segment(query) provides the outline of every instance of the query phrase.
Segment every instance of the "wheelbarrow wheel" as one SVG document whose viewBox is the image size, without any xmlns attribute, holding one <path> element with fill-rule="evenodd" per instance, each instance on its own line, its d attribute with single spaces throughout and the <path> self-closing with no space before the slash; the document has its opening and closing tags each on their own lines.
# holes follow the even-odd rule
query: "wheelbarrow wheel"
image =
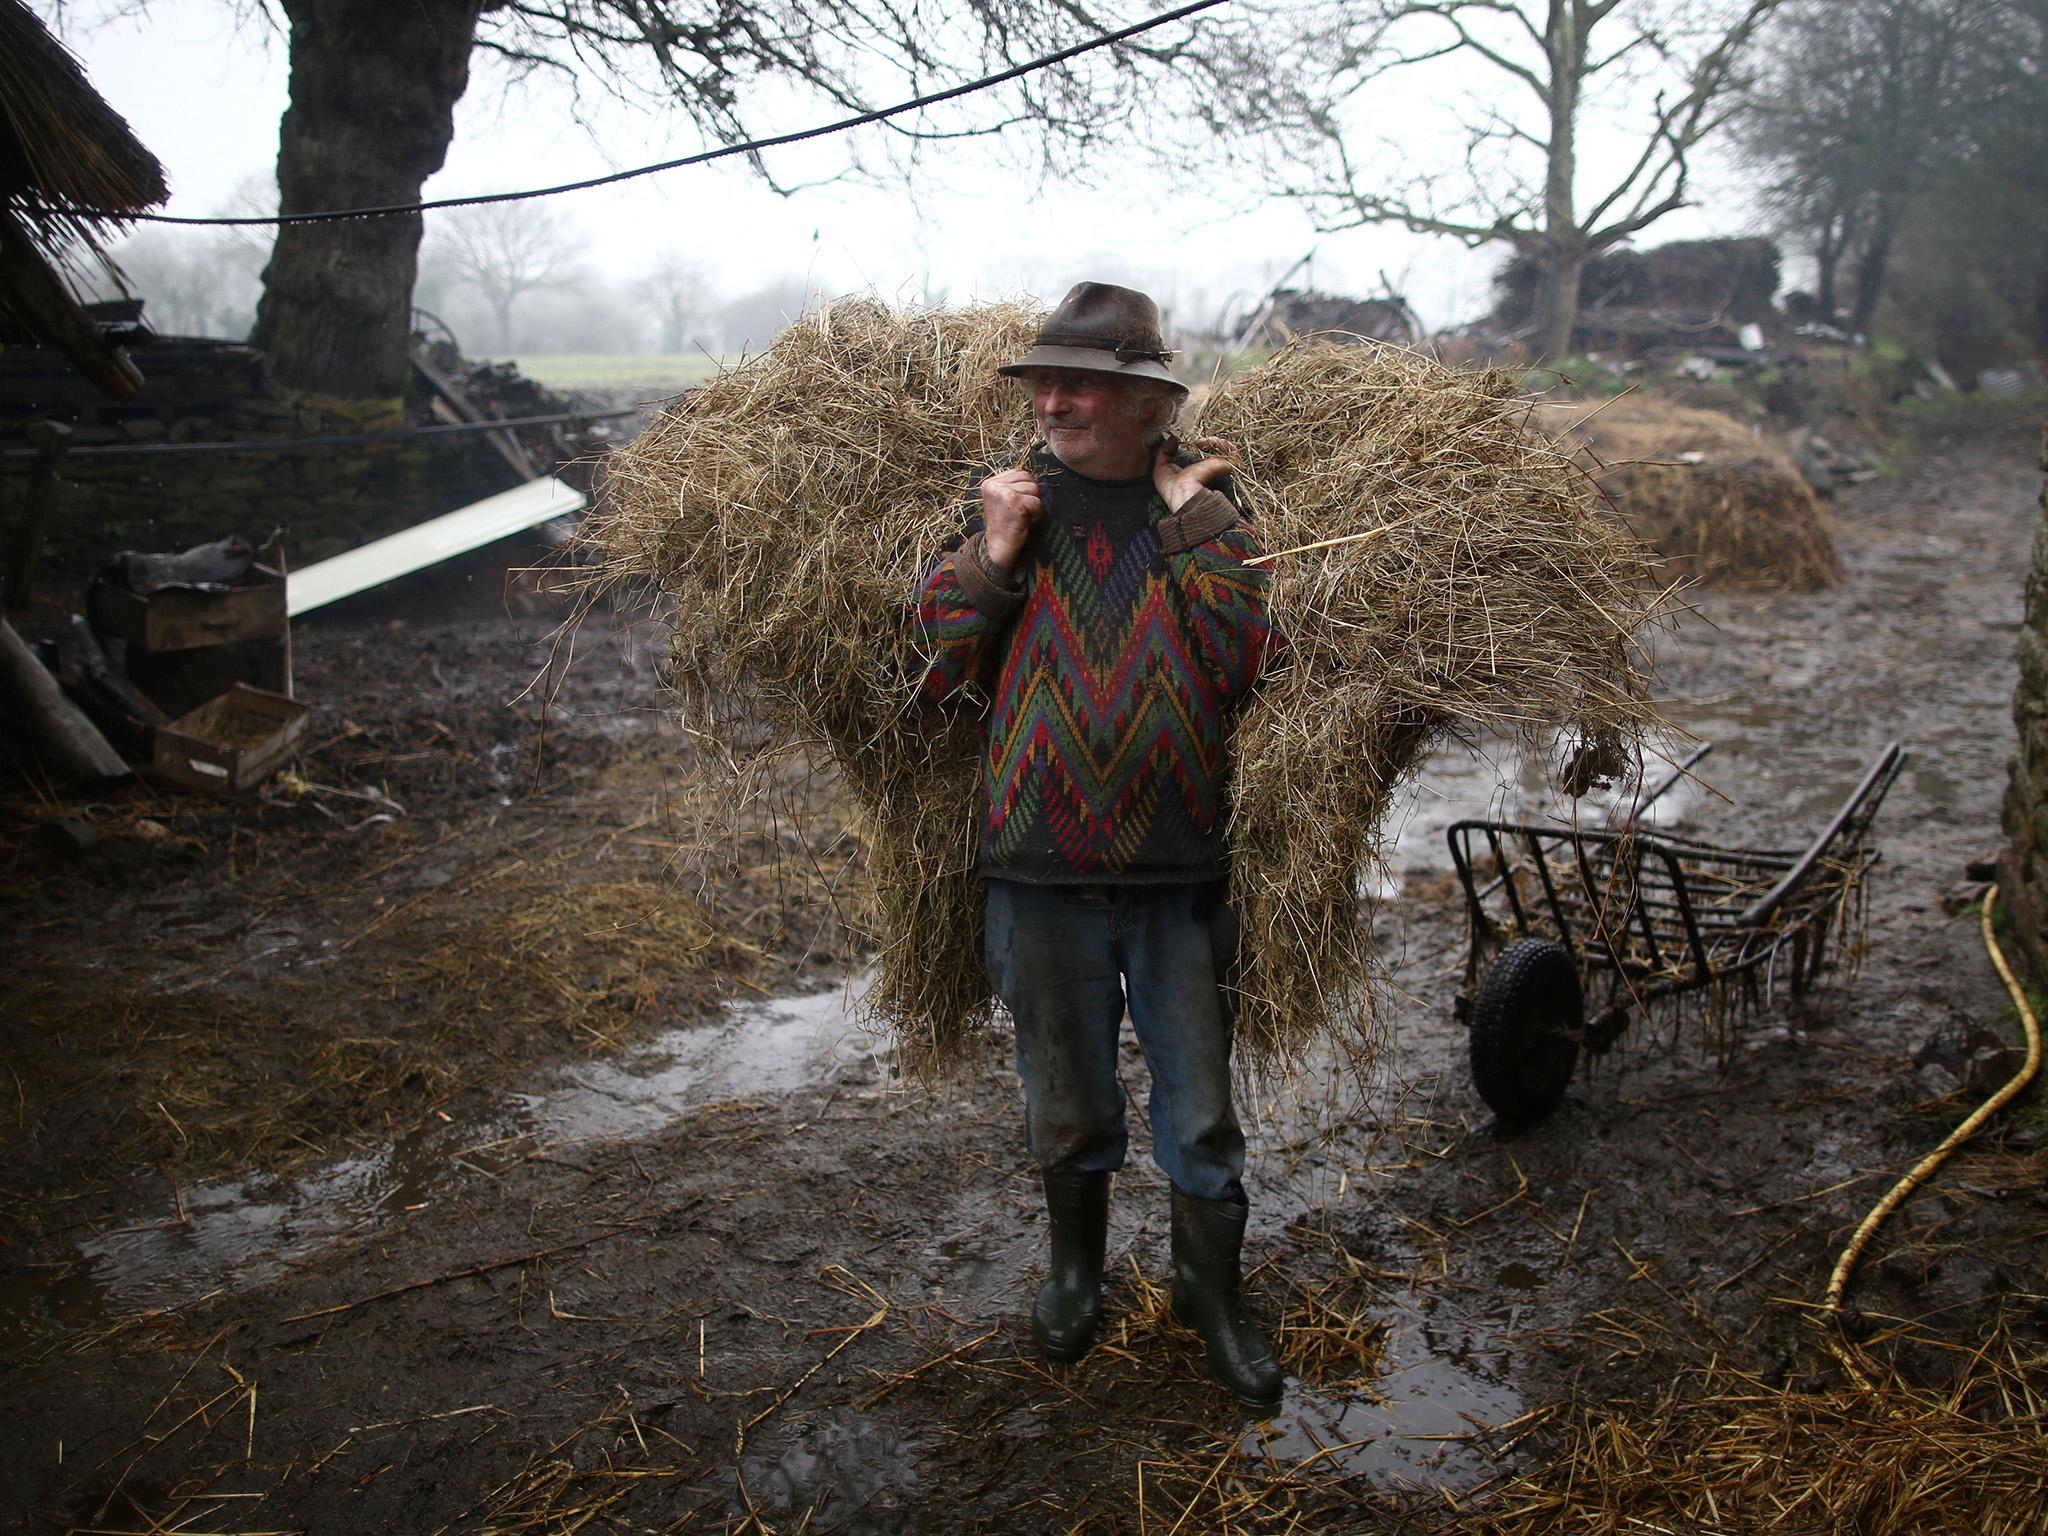
<svg viewBox="0 0 2048 1536">
<path fill-rule="evenodd" d="M 1479 985 L 1472 1004 L 1469 1041 L 1472 1076 L 1479 1093 L 1507 1131 L 1538 1123 L 1556 1108 L 1574 1071 L 1583 1023 L 1583 1000 L 1577 969 L 1568 950 L 1553 941 L 1530 938 L 1511 943 L 1498 954 Z"/>
</svg>

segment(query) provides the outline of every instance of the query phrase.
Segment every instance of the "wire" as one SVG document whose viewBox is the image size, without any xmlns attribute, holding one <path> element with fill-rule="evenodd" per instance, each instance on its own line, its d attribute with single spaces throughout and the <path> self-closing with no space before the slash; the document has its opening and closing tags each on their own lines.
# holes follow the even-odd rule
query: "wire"
<svg viewBox="0 0 2048 1536">
<path fill-rule="evenodd" d="M 415 214 L 433 210 L 535 199 L 594 188 L 839 133 L 983 91 L 1224 4 L 1228 0 L 1196 0 L 1123 28 L 969 82 L 819 126 L 724 146 L 675 159 L 549 187 L 350 209 L 256 216 L 188 217 L 112 210 L 28 207 L 30 213 L 186 226 L 280 226 Z"/>
<path fill-rule="evenodd" d="M 501 430 L 609 421 L 641 415 L 638 407 L 600 412 L 576 412 L 424 426 L 390 430 L 330 434 L 292 438 L 218 442 L 95 444 L 68 448 L 65 461 L 88 457 L 110 457 L 269 453 L 348 446 L 425 438 L 450 437 Z M 39 449 L 11 448 L 0 451 L 0 460 L 24 460 L 44 457 Z"/>
<path fill-rule="evenodd" d="M 2027 1043 L 2027 1053 L 2020 1070 L 1895 1184 L 1861 1222 L 1834 1267 L 1821 1304 L 1826 1313 L 1839 1315 L 1850 1276 L 1869 1239 L 1894 1210 L 1964 1142 L 1972 1138 L 1987 1120 L 2019 1094 L 2038 1072 L 2042 1053 L 2041 1029 L 2023 989 L 2016 979 L 1993 933 L 1993 911 L 1998 891 L 1994 883 L 1986 892 L 1981 917 L 1982 938 L 1988 953 L 2020 1017 Z M 1870 1384 L 1853 1362 L 1837 1354 L 1859 1386 L 1867 1388 Z"/>
</svg>

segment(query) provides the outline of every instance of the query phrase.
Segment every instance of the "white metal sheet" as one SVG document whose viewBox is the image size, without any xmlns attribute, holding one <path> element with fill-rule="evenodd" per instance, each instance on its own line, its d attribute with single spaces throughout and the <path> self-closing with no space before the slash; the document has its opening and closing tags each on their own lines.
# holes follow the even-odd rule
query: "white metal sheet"
<svg viewBox="0 0 2048 1536">
<path fill-rule="evenodd" d="M 435 564 L 585 506 L 584 495 L 554 477 L 546 476 L 287 575 L 287 611 L 292 618 L 379 584 Z"/>
</svg>

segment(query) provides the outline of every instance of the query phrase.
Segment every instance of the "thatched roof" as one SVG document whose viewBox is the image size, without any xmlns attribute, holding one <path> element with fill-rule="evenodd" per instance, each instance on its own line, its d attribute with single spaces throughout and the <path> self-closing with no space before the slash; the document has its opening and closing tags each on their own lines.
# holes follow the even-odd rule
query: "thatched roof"
<svg viewBox="0 0 2048 1536">
<path fill-rule="evenodd" d="M 163 167 L 92 87 L 78 62 L 19 0 L 0 0 L 0 341 L 60 347 L 103 392 L 116 399 L 130 398 L 141 385 L 141 373 L 99 333 L 60 273 L 85 253 L 105 259 L 100 238 L 123 227 L 122 214 L 139 212 L 168 198 Z"/>
<path fill-rule="evenodd" d="M 101 211 L 137 212 L 166 200 L 168 192 L 163 169 L 125 122 L 93 89 L 78 61 L 19 0 L 0 0 L 0 200 L 24 222 L 45 252 L 71 238 L 88 237 Z"/>
</svg>

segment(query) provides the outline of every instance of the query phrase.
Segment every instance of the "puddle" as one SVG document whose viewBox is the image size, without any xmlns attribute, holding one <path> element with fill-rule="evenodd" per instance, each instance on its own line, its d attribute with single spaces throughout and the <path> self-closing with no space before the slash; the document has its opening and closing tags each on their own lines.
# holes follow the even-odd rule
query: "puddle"
<svg viewBox="0 0 2048 1536">
<path fill-rule="evenodd" d="M 892 1429 L 857 1413 L 828 1416 L 799 1430 L 780 1455 L 758 1454 L 742 1458 L 740 1473 L 754 1500 L 770 1513 L 802 1517 L 798 1529 L 836 1532 L 846 1536 L 890 1536 L 909 1527 L 919 1478 L 913 1449 Z"/>
<path fill-rule="evenodd" d="M 1388 1369 L 1372 1382 L 1367 1394 L 1339 1395 L 1291 1382 L 1278 1412 L 1239 1441 L 1242 1455 L 1288 1468 L 1320 1469 L 1326 1475 L 1361 1476 L 1383 1492 L 1444 1488 L 1455 1492 L 1474 1487 L 1500 1469 L 1489 1449 L 1490 1432 L 1522 1415 L 1524 1406 L 1505 1380 L 1508 1348 L 1487 1324 L 1461 1317 L 1453 1326 L 1442 1300 L 1412 1292 L 1384 1316 L 1391 1329 L 1386 1351 Z"/>
<path fill-rule="evenodd" d="M 1516 1262 L 1505 1265 L 1497 1272 L 1496 1282 L 1505 1288 L 1526 1292 L 1541 1289 L 1545 1283 L 1545 1278 L 1528 1265 Z"/>
<path fill-rule="evenodd" d="M 1831 728 L 1801 701 L 1761 694 L 1719 698 L 1670 700 L 1663 706 L 1671 721 L 1716 746 L 1697 770 L 1714 791 L 1694 835 L 1727 846 L 1797 848 L 1819 833 L 1860 782 L 1883 746 L 1882 740 L 1864 741 L 1854 732 Z M 1954 803 L 1954 789 L 1931 780 L 1931 802 Z M 1927 772 L 1923 756 L 1908 743 L 1908 774 Z"/>
<path fill-rule="evenodd" d="M 1451 824 L 1468 818 L 1603 827 L 1618 823 L 1634 812 L 1641 826 L 1674 829 L 1684 824 L 1701 800 L 1714 798 L 1694 780 L 1682 780 L 1647 807 L 1637 807 L 1637 785 L 1627 784 L 1596 790 L 1575 801 L 1555 793 L 1545 764 L 1533 760 L 1516 741 L 1492 740 L 1473 746 L 1451 741 L 1432 754 L 1397 798 L 1388 820 L 1396 830 L 1387 845 L 1386 867 L 1377 892 L 1383 901 L 1399 894 L 1404 872 L 1425 869 L 1449 872 L 1452 866 L 1444 835 Z M 1652 786 L 1668 773 L 1663 763 L 1653 761 L 1645 770 Z"/>
<path fill-rule="evenodd" d="M 728 1023 L 671 1032 L 615 1059 L 573 1065 L 543 1091 L 519 1096 L 517 1117 L 525 1134 L 534 1141 L 555 1144 L 577 1140 L 623 1138 L 651 1134 L 695 1107 L 733 1097 L 771 1096 L 829 1082 L 882 1063 L 873 1041 L 854 1026 L 849 1010 L 854 988 L 835 988 L 826 992 L 750 1006 Z"/>
<path fill-rule="evenodd" d="M 720 1022 L 670 1032 L 612 1061 L 576 1064 L 510 1100 L 505 1112 L 482 1124 L 435 1123 L 367 1152 L 288 1180 L 252 1177 L 220 1181 L 182 1191 L 182 1217 L 104 1233 L 84 1241 L 65 1262 L 15 1271 L 0 1279 L 0 1358 L 134 1314 L 183 1307 L 213 1293 L 262 1283 L 312 1259 L 337 1241 L 432 1200 L 454 1176 L 501 1171 L 544 1147 L 647 1136 L 707 1105 L 740 1096 L 768 1096 L 835 1081 L 878 1075 L 876 1047 L 850 1021 L 847 989 L 737 1008 Z"/>
<path fill-rule="evenodd" d="M 1638 824 L 1730 847 L 1799 848 L 1820 831 L 1861 781 L 1883 745 L 1838 733 L 1813 734 L 1811 707 L 1766 694 L 1668 700 L 1661 705 L 1673 723 L 1714 750 L 1647 808 L 1636 805 L 1639 786 L 1629 783 L 1594 791 L 1575 801 L 1556 793 L 1544 763 L 1534 761 L 1516 741 L 1490 738 L 1473 747 L 1453 741 L 1435 751 L 1398 795 L 1387 822 L 1394 829 L 1377 893 L 1384 900 L 1400 893 L 1404 872 L 1452 870 L 1444 833 L 1458 819 L 1482 819 L 1594 828 L 1617 825 L 1633 813 Z M 1927 753 L 1909 745 L 1905 780 L 1926 805 L 1945 812 L 1967 801 L 1967 788 Z M 1670 766 L 1654 758 L 1645 765 L 1645 777 L 1653 787 L 1670 773 Z"/>
</svg>

